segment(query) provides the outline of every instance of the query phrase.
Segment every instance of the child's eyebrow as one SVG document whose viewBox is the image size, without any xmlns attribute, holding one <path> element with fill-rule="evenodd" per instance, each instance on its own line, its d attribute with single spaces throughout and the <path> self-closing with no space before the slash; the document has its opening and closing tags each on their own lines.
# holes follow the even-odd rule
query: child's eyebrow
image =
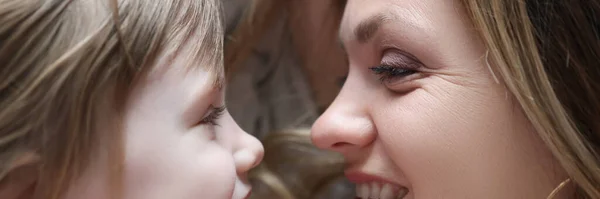
<svg viewBox="0 0 600 199">
<path fill-rule="evenodd" d="M 214 86 L 221 92 L 225 85 L 225 79 L 223 75 L 219 75 L 217 74 L 215 78 L 213 79 L 215 79 L 213 83 Z"/>
</svg>

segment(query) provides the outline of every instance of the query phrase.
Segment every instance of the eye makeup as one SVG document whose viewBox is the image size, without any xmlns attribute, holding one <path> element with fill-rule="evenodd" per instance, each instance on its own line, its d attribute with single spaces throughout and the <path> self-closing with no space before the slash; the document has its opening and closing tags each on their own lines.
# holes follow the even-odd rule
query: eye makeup
<svg viewBox="0 0 600 199">
<path fill-rule="evenodd" d="M 369 68 L 375 75 L 379 76 L 379 80 L 383 83 L 396 83 L 399 81 L 405 80 L 410 76 L 419 72 L 418 70 L 422 64 L 413 56 L 405 52 L 398 50 L 394 49 L 384 51 L 381 60 L 380 65 L 373 67 Z"/>
</svg>

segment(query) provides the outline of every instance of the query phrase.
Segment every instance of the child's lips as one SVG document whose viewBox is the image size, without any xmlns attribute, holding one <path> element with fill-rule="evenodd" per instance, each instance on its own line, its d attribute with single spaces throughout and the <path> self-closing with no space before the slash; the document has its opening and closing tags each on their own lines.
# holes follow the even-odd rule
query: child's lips
<svg viewBox="0 0 600 199">
<path fill-rule="evenodd" d="M 251 189 L 248 193 L 243 199 L 248 199 L 250 196 L 252 192 L 252 191 Z"/>
</svg>

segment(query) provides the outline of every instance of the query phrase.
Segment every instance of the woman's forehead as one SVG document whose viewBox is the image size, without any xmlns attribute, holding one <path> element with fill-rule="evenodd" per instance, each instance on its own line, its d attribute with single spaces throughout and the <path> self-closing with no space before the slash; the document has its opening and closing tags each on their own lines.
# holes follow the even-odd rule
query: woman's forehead
<svg viewBox="0 0 600 199">
<path fill-rule="evenodd" d="M 377 0 L 379 1 L 366 3 L 362 1 L 349 1 L 344 14 L 340 28 L 340 38 L 344 41 L 353 41 L 364 42 L 370 39 L 378 30 L 382 26 L 388 23 L 393 23 L 397 26 L 406 27 L 407 31 L 409 29 L 426 30 L 431 28 L 432 13 L 428 12 L 434 7 L 441 7 L 439 6 L 431 5 L 423 1 L 415 1 L 411 0 L 398 2 L 393 1 Z"/>
</svg>

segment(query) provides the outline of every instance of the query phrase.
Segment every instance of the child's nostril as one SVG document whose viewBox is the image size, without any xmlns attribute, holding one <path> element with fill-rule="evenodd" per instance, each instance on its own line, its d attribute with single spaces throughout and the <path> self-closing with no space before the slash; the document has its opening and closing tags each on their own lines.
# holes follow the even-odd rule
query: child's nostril
<svg viewBox="0 0 600 199">
<path fill-rule="evenodd" d="M 239 151 L 234 154 L 234 159 L 235 163 L 238 168 L 238 172 L 245 172 L 250 169 L 256 165 L 256 155 L 251 152 L 247 150 L 241 150 L 243 151 Z"/>
</svg>

